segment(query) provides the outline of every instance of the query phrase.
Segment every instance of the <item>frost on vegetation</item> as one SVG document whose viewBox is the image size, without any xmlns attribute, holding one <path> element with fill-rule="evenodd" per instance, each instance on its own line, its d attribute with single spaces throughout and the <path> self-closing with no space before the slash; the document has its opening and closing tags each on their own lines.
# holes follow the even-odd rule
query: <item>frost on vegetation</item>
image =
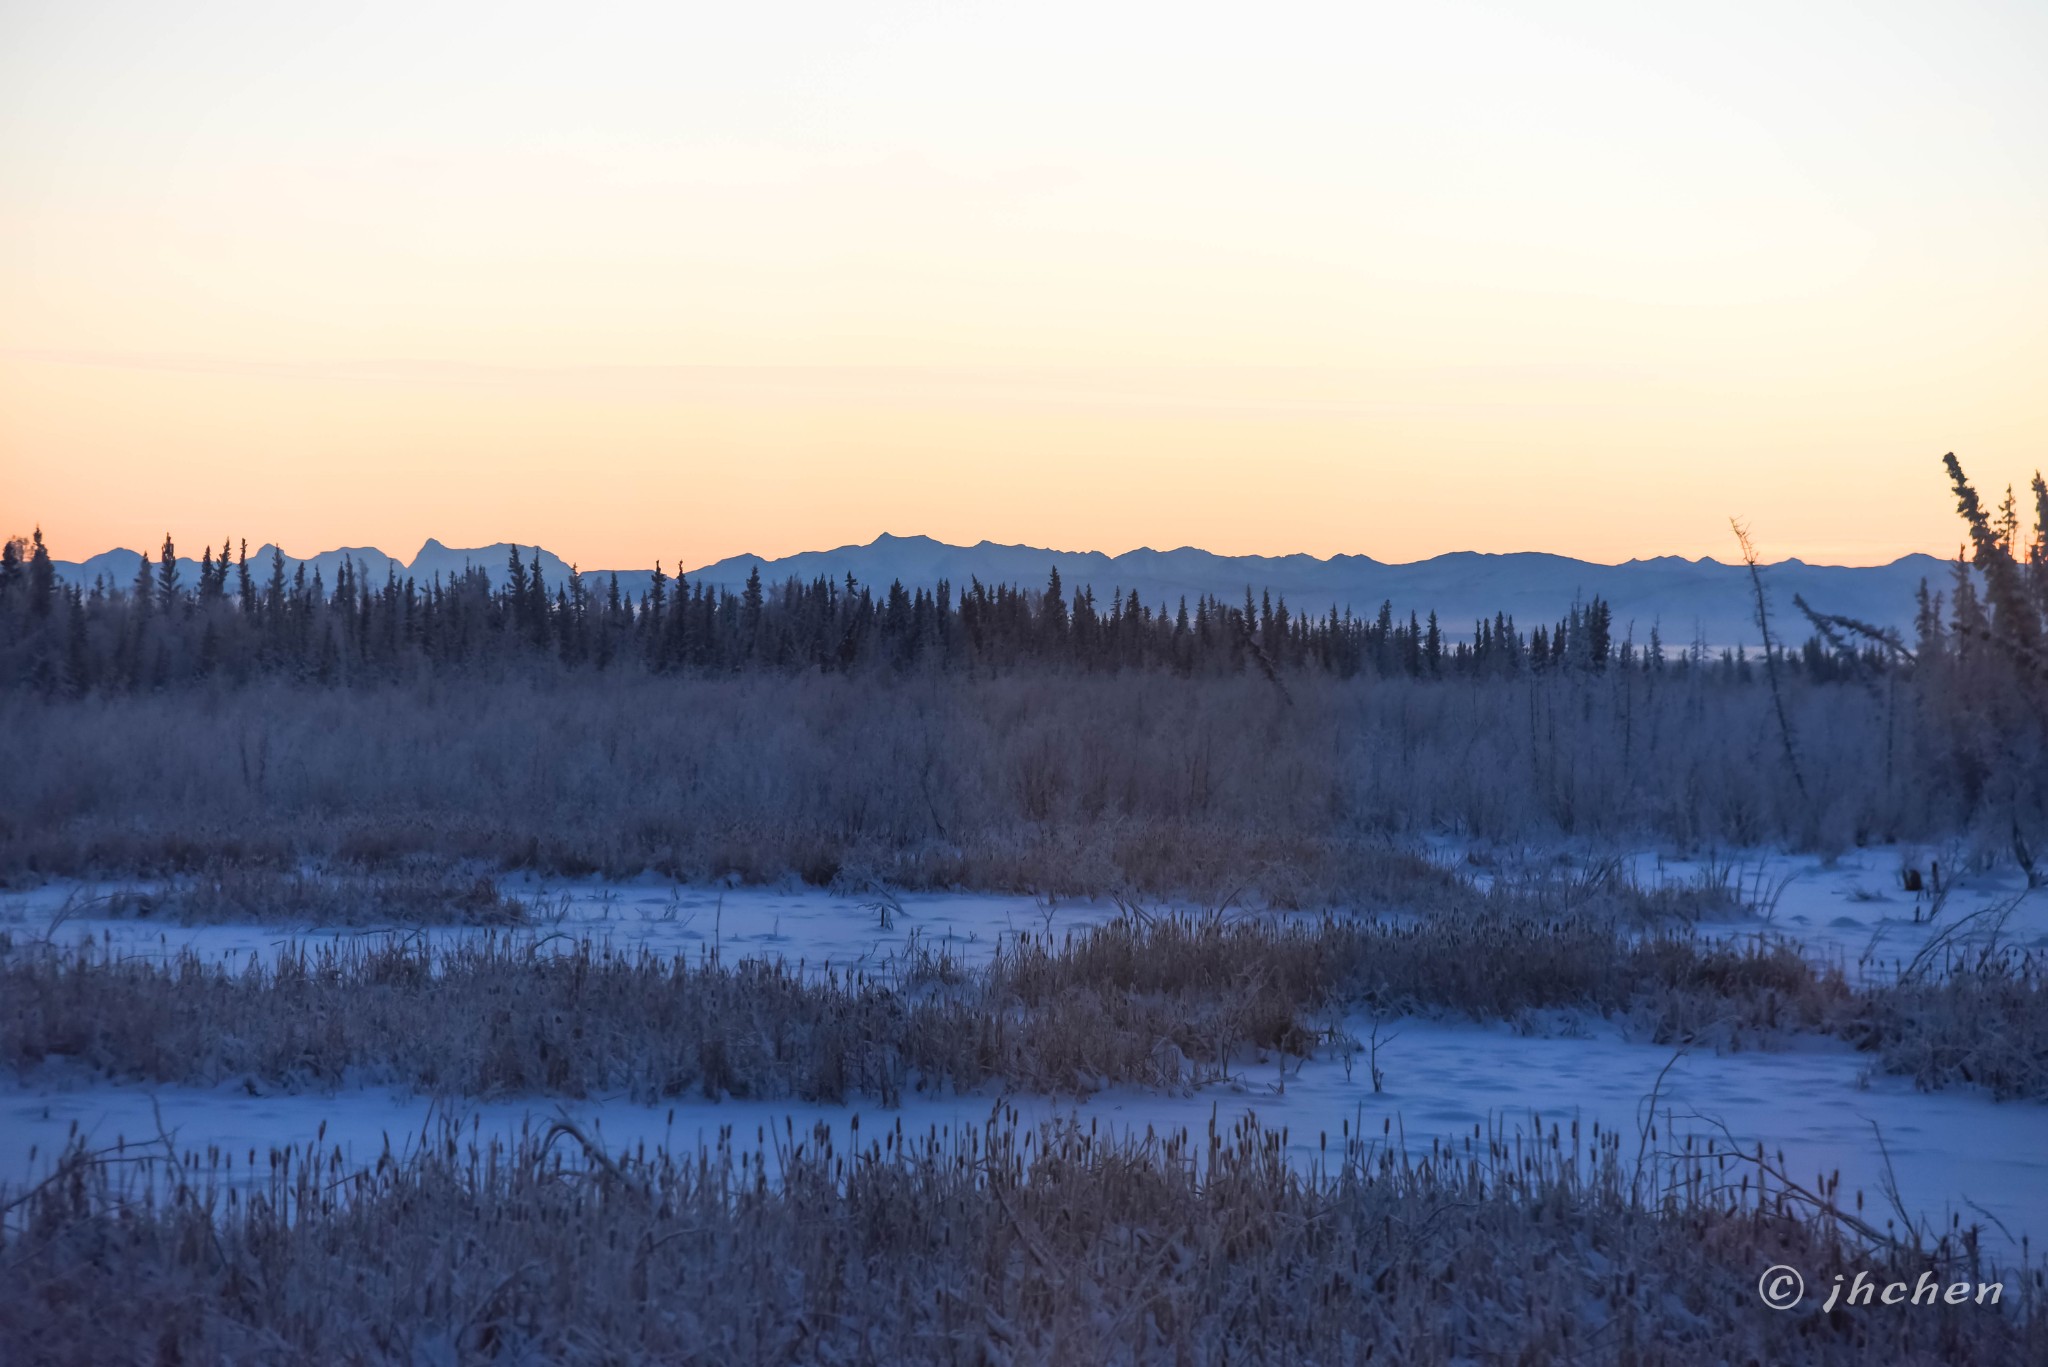
<svg viewBox="0 0 2048 1367">
<path fill-rule="evenodd" d="M 70 1146 L 46 1181 L 1 1193 L 0 1252 L 11 1272 L 0 1306 L 0 1357 L 26 1361 L 610 1361 L 641 1360 L 1004 1362 L 1472 1361 L 1925 1363 L 2039 1361 L 2048 1350 L 2039 1268 L 1997 1266 L 1972 1237 L 1883 1230 L 1758 1152 L 1569 1124 L 1524 1136 L 1479 1130 L 1414 1156 L 1357 1131 L 1325 1136 L 1320 1160 L 1305 1174 L 1280 1158 L 1286 1137 L 1248 1119 L 1230 1127 L 1115 1140 L 1072 1122 L 1030 1127 L 999 1105 L 984 1125 L 921 1133 L 882 1121 L 837 1143 L 827 1129 L 721 1138 L 699 1149 L 607 1151 L 567 1117 L 504 1144 L 452 1124 L 415 1151 L 351 1168 L 321 1144 L 249 1152 L 181 1149 L 173 1137 L 117 1150 Z M 1942 1305 L 1900 1314 L 1771 1313 L 1755 1305 L 1755 1276 L 1769 1266 L 1865 1267 L 1901 1281 L 1928 1267 L 2011 1285 L 1997 1312 Z"/>
<path fill-rule="evenodd" d="M 1344 1017 L 1362 1011 L 1376 1021 L 1429 1015 L 1529 1024 L 1605 1016 L 1645 1042 L 1731 1049 L 1776 1046 L 1803 1032 L 1844 1036 L 1927 1087 L 1972 1083 L 2008 1097 L 2048 1097 L 2039 1048 L 2048 1035 L 2040 964 L 2022 951 L 1933 958 L 1897 980 L 1857 983 L 1779 939 L 1706 937 L 1681 921 L 1643 922 L 1662 905 L 1606 893 L 1565 906 L 1499 885 L 1458 910 L 1417 917 L 1135 914 L 1065 933 L 1019 931 L 975 964 L 912 933 L 887 957 L 855 966 L 725 954 L 708 941 L 694 955 L 612 947 L 562 934 L 348 938 L 229 966 L 183 951 L 166 958 L 23 942 L 0 958 L 0 983 L 11 1009 L 0 1021 L 0 1056 L 22 1071 L 64 1065 L 111 1077 L 208 1084 L 245 1076 L 276 1086 L 330 1088 L 361 1077 L 472 1096 L 593 1095 L 899 1099 L 913 1091 L 998 1084 L 1045 1092 L 1086 1092 L 1114 1084 L 1179 1089 L 1227 1079 L 1258 1061 L 1356 1049 Z"/>
</svg>

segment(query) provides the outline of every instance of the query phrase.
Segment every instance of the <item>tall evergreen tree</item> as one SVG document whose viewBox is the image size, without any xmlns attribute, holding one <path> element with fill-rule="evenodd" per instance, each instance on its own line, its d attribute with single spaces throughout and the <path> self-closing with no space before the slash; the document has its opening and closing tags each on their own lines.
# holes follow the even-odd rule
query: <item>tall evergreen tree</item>
<svg viewBox="0 0 2048 1367">
<path fill-rule="evenodd" d="M 1061 639 L 1065 637 L 1068 625 L 1068 615 L 1061 578 L 1055 564 L 1050 571 L 1048 584 L 1042 600 L 1045 628 L 1050 638 Z"/>
<path fill-rule="evenodd" d="M 15 612 L 17 602 L 25 599 L 27 575 L 25 565 L 27 554 L 27 542 L 19 536 L 7 537 L 0 547 L 0 615 Z"/>
<path fill-rule="evenodd" d="M 160 553 L 156 583 L 159 611 L 168 614 L 177 606 L 181 595 L 180 577 L 181 573 L 171 535 L 167 531 Z"/>
<path fill-rule="evenodd" d="M 49 617 L 55 600 L 55 580 L 54 567 L 40 527 L 36 526 L 32 538 L 32 549 L 29 565 L 29 591 L 31 615 L 38 620 Z"/>
</svg>

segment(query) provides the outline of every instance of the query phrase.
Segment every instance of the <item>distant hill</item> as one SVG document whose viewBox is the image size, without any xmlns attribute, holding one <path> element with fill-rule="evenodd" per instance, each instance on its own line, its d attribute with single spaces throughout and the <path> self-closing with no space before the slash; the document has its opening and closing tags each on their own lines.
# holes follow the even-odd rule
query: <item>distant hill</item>
<svg viewBox="0 0 2048 1367">
<path fill-rule="evenodd" d="M 318 573 L 326 587 L 332 589 L 342 563 L 353 562 L 371 584 L 381 584 L 389 574 L 425 583 L 438 574 L 446 581 L 472 565 L 484 569 L 494 585 L 502 583 L 507 569 L 511 542 L 470 549 L 452 549 L 430 538 L 409 563 L 375 548 L 340 548 L 304 558 L 308 579 Z M 142 552 L 118 548 L 79 562 L 54 561 L 59 579 L 89 587 L 95 578 L 104 577 L 108 583 L 124 587 L 133 581 Z M 268 543 L 249 552 L 250 572 L 261 582 L 268 578 L 274 547 Z M 538 553 L 548 583 L 565 582 L 570 566 L 544 549 Z M 179 562 L 185 584 L 197 581 L 198 560 L 181 556 Z M 294 573 L 301 560 L 286 554 L 284 560 L 287 575 Z M 645 570 L 632 572 L 636 583 L 645 584 L 652 578 Z M 531 562 L 536 548 L 521 546 L 522 559 Z M 147 555 L 154 564 L 156 552 Z"/>
<path fill-rule="evenodd" d="M 1671 648 L 1699 638 L 1716 647 L 1757 642 L 1747 574 L 1742 565 L 1669 557 L 1607 565 L 1543 553 L 1456 552 L 1405 564 L 1389 564 L 1361 555 L 1224 556 L 1189 547 L 1166 551 L 1143 548 L 1114 556 L 991 543 L 957 547 L 928 537 L 883 535 L 872 542 L 781 557 L 736 556 L 689 571 L 689 579 L 737 589 L 757 566 L 766 581 L 848 576 L 879 589 L 898 579 L 907 586 L 980 581 L 1042 587 L 1055 567 L 1069 593 L 1091 587 L 1099 602 L 1134 591 L 1152 609 L 1206 593 L 1240 602 L 1247 588 L 1285 598 L 1292 612 L 1374 614 L 1384 600 L 1402 617 L 1436 611 L 1448 634 L 1467 637 L 1474 619 L 1505 611 L 1524 628 L 1560 618 L 1575 598 L 1602 597 L 1613 606 L 1616 629 L 1646 640 L 1653 621 Z M 1915 590 L 1923 578 L 1946 590 L 1950 563 L 1927 555 L 1909 555 L 1879 567 L 1812 566 L 1793 558 L 1765 567 L 1766 588 L 1788 640 L 1805 638 L 1791 601 L 1795 592 L 1820 609 L 1906 630 L 1912 622 Z M 452 549 L 431 538 L 408 563 L 374 548 L 338 548 L 306 559 L 330 588 L 343 561 L 353 560 L 372 584 L 391 573 L 423 582 L 478 565 L 497 583 L 504 577 L 510 545 Z M 59 577 L 88 586 L 97 575 L 124 586 L 134 578 L 139 552 L 117 549 L 78 563 L 57 561 Z M 617 570 L 621 591 L 637 596 L 649 588 L 651 571 Z M 548 584 L 562 583 L 569 565 L 543 549 L 538 553 Z M 271 547 L 250 554 L 252 570 L 267 576 Z M 585 576 L 601 591 L 611 571 L 593 570 Z M 186 562 L 186 582 L 196 580 L 196 562 Z"/>
</svg>

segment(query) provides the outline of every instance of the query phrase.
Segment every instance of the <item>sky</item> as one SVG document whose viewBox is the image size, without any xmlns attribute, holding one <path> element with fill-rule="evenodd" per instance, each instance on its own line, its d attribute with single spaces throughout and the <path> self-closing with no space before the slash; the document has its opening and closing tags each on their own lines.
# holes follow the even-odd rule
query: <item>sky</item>
<svg viewBox="0 0 2048 1367">
<path fill-rule="evenodd" d="M 1141 545 L 1412 560 L 1451 550 L 1545 550 L 1610 562 L 1661 554 L 1734 556 L 1729 517 L 1745 519 L 1765 557 L 1862 564 L 1957 548 L 1961 532 L 1938 458 L 1954 449 L 1982 488 L 2021 484 L 2048 459 L 2048 10 L 2029 3 L 1118 4 L 1114 3 L 320 4 L 0 0 L 0 535 L 42 526 L 62 559 L 120 546 L 277 541 L 289 551 L 523 541 L 597 568 L 793 553 L 897 533 L 1117 552 Z"/>
</svg>

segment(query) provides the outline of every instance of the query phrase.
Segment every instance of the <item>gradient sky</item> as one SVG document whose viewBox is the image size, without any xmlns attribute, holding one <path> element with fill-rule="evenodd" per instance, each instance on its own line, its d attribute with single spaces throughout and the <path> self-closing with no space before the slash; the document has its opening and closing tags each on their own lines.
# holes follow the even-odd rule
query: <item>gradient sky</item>
<svg viewBox="0 0 2048 1367">
<path fill-rule="evenodd" d="M 190 551 L 229 533 L 306 554 L 335 546 L 536 541 L 589 567 L 793 552 L 898 533 L 1118 551 L 1142 544 L 1413 559 L 1453 549 L 1558 551 L 1594 559 L 1734 553 L 1727 516 L 1748 519 L 1766 556 L 1867 564 L 1961 540 L 1937 457 L 1954 448 L 1983 487 L 2021 482 L 2048 459 L 2048 7 L 2041 4 L 1103 4 L 232 4 L 0 0 L 0 534 L 42 524 L 65 559 L 175 533 Z"/>
</svg>

